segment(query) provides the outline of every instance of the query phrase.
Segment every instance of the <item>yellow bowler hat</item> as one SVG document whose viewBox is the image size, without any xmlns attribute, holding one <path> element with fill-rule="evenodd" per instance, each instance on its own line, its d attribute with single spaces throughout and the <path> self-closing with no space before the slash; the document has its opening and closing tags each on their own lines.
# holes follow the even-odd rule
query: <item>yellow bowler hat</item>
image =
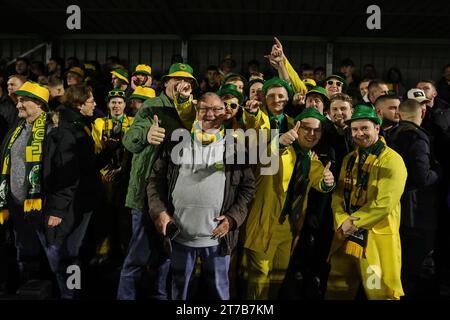
<svg viewBox="0 0 450 320">
<path fill-rule="evenodd" d="M 130 99 L 139 99 L 146 100 L 150 98 L 152 98 L 156 96 L 156 93 L 154 89 L 146 86 L 137 86 L 136 88 L 130 97 Z"/>
<path fill-rule="evenodd" d="M 137 65 L 134 72 L 133 71 L 133 75 L 136 74 L 144 74 L 150 76 L 151 76 L 151 67 L 145 64 L 140 64 L 138 65 Z"/>
<path fill-rule="evenodd" d="M 41 85 L 35 82 L 31 81 L 26 81 L 15 93 L 15 95 L 20 96 L 24 96 L 36 99 L 42 102 L 46 105 L 48 105 L 49 95 L 49 90 Z"/>
</svg>

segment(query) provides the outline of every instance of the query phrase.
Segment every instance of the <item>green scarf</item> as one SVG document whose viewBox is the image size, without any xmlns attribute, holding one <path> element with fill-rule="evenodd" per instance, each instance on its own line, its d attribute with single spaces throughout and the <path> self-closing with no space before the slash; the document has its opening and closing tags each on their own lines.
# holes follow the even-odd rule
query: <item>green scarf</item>
<svg viewBox="0 0 450 320">
<path fill-rule="evenodd" d="M 302 212 L 303 203 L 306 193 L 309 181 L 309 174 L 311 163 L 311 150 L 302 150 L 298 143 L 294 141 L 293 147 L 296 153 L 296 162 L 294 171 L 291 178 L 286 196 L 286 198 L 280 218 L 280 222 L 283 223 L 287 216 L 289 216 L 293 232 L 298 232 L 299 230 L 298 225 Z"/>
<path fill-rule="evenodd" d="M 279 114 L 281 115 L 276 116 L 274 115 L 270 112 L 268 112 L 270 124 L 271 129 L 278 129 L 280 134 L 282 134 L 288 131 L 288 123 L 287 118 L 284 113 Z"/>
<path fill-rule="evenodd" d="M 367 149 L 356 149 L 352 154 L 346 166 L 346 176 L 344 182 L 344 209 L 350 215 L 366 204 L 367 200 L 367 194 L 369 175 L 374 163 L 386 146 L 384 139 L 381 136 L 378 141 Z M 363 257 L 364 251 L 367 241 L 367 230 L 361 229 L 355 233 L 347 237 L 345 244 L 345 253 L 359 258 Z M 357 180 L 355 186 L 353 180 L 356 172 Z M 357 167 L 355 164 L 358 159 Z"/>
<path fill-rule="evenodd" d="M 41 179 L 42 175 L 41 169 L 42 165 L 42 146 L 46 131 L 46 125 L 47 115 L 44 111 L 33 123 L 32 134 L 27 144 L 26 151 L 26 182 L 27 194 L 24 203 L 24 212 L 28 213 L 36 211 L 38 212 L 42 211 Z M 11 149 L 15 141 L 25 127 L 25 121 L 21 121 L 13 133 L 7 145 L 4 159 L 1 168 L 2 168 L 0 178 L 0 212 L 2 216 L 2 220 L 8 216 L 7 201 L 7 197 L 10 191 L 9 185 L 10 181 L 10 171 L 11 165 L 10 161 L 11 153 Z"/>
</svg>

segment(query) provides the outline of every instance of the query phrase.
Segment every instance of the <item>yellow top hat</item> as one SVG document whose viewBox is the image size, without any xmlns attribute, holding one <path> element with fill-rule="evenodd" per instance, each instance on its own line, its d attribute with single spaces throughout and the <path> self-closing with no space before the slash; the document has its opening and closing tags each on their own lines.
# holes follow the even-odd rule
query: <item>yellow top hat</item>
<svg viewBox="0 0 450 320">
<path fill-rule="evenodd" d="M 137 65 L 134 72 L 133 71 L 133 75 L 136 74 L 140 73 L 141 74 L 145 74 L 149 76 L 151 76 L 151 67 L 145 64 L 140 64 L 138 65 Z"/>
<path fill-rule="evenodd" d="M 46 88 L 35 82 L 27 80 L 15 93 L 16 95 L 21 96 L 25 96 L 36 99 L 42 102 L 47 106 L 48 105 L 49 95 L 49 90 Z"/>
<path fill-rule="evenodd" d="M 156 96 L 155 90 L 152 88 L 145 86 L 137 86 L 136 88 L 130 97 L 130 99 L 139 99 L 146 100 L 150 98 L 152 98 Z"/>
</svg>

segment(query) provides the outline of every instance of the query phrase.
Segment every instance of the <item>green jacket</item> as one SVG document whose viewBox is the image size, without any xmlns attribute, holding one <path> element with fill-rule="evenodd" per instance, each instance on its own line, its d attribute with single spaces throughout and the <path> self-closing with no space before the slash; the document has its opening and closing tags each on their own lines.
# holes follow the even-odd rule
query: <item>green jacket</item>
<svg viewBox="0 0 450 320">
<path fill-rule="evenodd" d="M 192 103 L 192 99 L 182 102 L 175 103 L 163 92 L 157 97 L 146 100 L 136 115 L 133 123 L 123 138 L 123 144 L 127 150 L 134 154 L 133 155 L 128 189 L 125 206 L 144 212 L 146 207 L 146 187 L 152 166 L 161 145 L 156 146 L 148 144 L 147 137 L 148 132 L 153 123 L 153 118 L 155 114 L 158 116 L 159 126 L 165 129 L 165 139 L 170 139 L 171 134 L 175 129 L 182 128 L 191 129 L 195 116 L 195 110 Z"/>
</svg>

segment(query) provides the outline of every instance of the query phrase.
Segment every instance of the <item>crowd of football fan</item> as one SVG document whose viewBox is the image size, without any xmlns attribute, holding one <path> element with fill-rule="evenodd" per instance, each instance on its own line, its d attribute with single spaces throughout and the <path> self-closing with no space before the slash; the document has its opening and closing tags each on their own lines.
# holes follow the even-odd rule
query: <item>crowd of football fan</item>
<svg viewBox="0 0 450 320">
<path fill-rule="evenodd" d="M 89 293 L 68 285 L 69 266 L 80 265 L 82 277 L 93 270 L 120 270 L 116 299 L 191 299 L 197 297 L 217 299 L 424 299 L 450 296 L 450 232 L 450 199 L 450 65 L 444 66 L 442 79 L 418 79 L 415 87 L 406 89 L 399 68 L 390 68 L 385 79 L 378 78 L 373 64 L 364 65 L 361 78 L 356 75 L 353 60 L 344 58 L 336 73 L 327 76 L 324 68 L 304 64 L 294 69 L 277 38 L 266 58 L 272 69 L 262 71 L 257 60 L 249 61 L 248 68 L 239 73 L 231 56 L 224 57 L 219 66 L 209 66 L 202 78 L 178 55 L 173 55 L 170 69 L 161 76 L 153 73 L 149 65 L 139 64 L 130 72 L 118 58 L 110 57 L 104 67 L 94 61 L 81 63 L 77 58 L 51 58 L 47 64 L 22 58 L 0 72 L 0 294 L 20 293 L 35 280 L 52 280 L 63 299 L 89 298 Z M 246 151 L 239 162 L 239 151 L 229 156 L 229 149 Z M 188 138 L 178 141 L 180 128 Z M 90 287 L 95 287 L 96 278 L 89 277 Z M 260 132 L 253 137 L 249 129 Z"/>
</svg>

